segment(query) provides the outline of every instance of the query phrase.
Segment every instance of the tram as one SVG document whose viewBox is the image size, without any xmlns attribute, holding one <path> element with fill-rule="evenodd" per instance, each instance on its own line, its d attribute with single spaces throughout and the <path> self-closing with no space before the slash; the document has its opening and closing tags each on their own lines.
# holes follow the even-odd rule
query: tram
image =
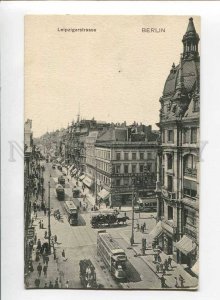
<svg viewBox="0 0 220 300">
<path fill-rule="evenodd" d="M 106 233 L 106 230 L 102 230 L 97 232 L 97 254 L 102 258 L 104 262 L 111 274 L 114 278 L 121 281 L 125 280 L 127 276 L 126 271 L 126 267 L 127 257 L 124 250 L 123 249 L 119 247 L 118 243 L 114 240 L 110 234 Z"/>
<path fill-rule="evenodd" d="M 74 201 L 68 200 L 70 201 L 65 201 L 64 203 L 64 207 L 67 213 L 68 219 L 68 223 L 69 221 L 70 225 L 78 225 L 78 210 L 76 206 L 73 202 Z"/>
<path fill-rule="evenodd" d="M 56 187 L 56 191 L 58 200 L 64 200 L 65 196 L 65 191 L 62 185 L 60 184 L 59 183 Z"/>
</svg>

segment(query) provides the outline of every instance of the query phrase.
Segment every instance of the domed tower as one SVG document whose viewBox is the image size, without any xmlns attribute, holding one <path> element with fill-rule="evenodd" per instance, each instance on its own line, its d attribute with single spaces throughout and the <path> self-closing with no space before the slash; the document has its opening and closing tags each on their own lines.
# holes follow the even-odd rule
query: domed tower
<svg viewBox="0 0 220 300">
<path fill-rule="evenodd" d="M 180 62 L 177 66 L 173 63 L 169 74 L 165 83 L 162 97 L 160 99 L 161 104 L 160 117 L 161 122 L 165 121 L 169 119 L 179 119 L 183 118 L 188 108 L 195 90 L 199 88 L 200 72 L 200 59 L 198 49 L 199 37 L 197 33 L 193 22 L 193 18 L 190 18 L 186 32 L 184 35 L 182 40 L 183 44 L 183 52 L 180 57 Z"/>
<path fill-rule="evenodd" d="M 190 18 L 186 32 L 183 37 L 182 41 L 183 45 L 183 52 L 180 57 L 180 61 L 178 65 L 173 64 L 165 82 L 163 93 L 160 99 L 161 106 L 159 127 L 162 139 L 157 159 L 157 169 L 158 178 L 157 193 L 158 197 L 157 208 L 157 219 L 161 222 L 163 234 L 158 237 L 158 243 L 166 254 L 173 255 L 173 259 L 179 263 L 187 264 L 191 268 L 197 259 L 198 255 L 199 201 L 199 128 L 200 74 L 200 59 L 198 50 L 199 38 L 194 25 L 192 17 Z M 187 249 L 184 248 L 186 243 Z"/>
</svg>

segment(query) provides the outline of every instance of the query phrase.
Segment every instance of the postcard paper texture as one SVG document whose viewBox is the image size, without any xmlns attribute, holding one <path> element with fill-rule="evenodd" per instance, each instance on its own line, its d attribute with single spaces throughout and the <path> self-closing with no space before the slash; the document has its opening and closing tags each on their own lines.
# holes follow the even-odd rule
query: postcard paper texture
<svg viewBox="0 0 220 300">
<path fill-rule="evenodd" d="M 25 232 L 24 249 L 25 288 L 104 289 L 157 289 L 197 289 L 199 272 L 199 165 L 200 89 L 200 18 L 196 16 L 126 16 L 26 15 L 25 20 L 25 116 L 24 131 L 25 135 L 24 178 L 24 228 Z"/>
</svg>

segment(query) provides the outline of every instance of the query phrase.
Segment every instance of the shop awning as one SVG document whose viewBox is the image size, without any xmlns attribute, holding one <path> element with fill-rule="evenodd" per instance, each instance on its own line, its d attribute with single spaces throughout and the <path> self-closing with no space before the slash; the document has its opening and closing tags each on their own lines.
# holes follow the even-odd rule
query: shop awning
<svg viewBox="0 0 220 300">
<path fill-rule="evenodd" d="M 57 158 L 57 162 L 60 162 L 62 159 L 63 158 Z"/>
<path fill-rule="evenodd" d="M 92 186 L 93 182 L 90 178 L 86 177 L 83 179 L 83 182 L 86 186 L 90 188 Z"/>
<path fill-rule="evenodd" d="M 176 243 L 176 248 L 182 252 L 182 253 L 186 255 L 193 251 L 194 249 L 195 251 L 196 245 L 190 238 L 185 235 L 181 238 L 181 240 Z"/>
<path fill-rule="evenodd" d="M 78 171 L 77 176 L 80 176 L 81 171 Z"/>
<path fill-rule="evenodd" d="M 98 196 L 104 200 L 109 197 L 109 193 L 110 195 L 109 191 L 108 191 L 104 189 L 102 189 L 98 194 Z"/>
<path fill-rule="evenodd" d="M 85 177 L 85 175 L 82 175 L 78 178 L 82 181 Z"/>
<path fill-rule="evenodd" d="M 157 238 L 158 237 L 163 233 L 163 229 L 162 226 L 161 221 L 159 221 L 150 233 L 149 233 L 153 239 Z"/>
<path fill-rule="evenodd" d="M 77 169 L 74 169 L 72 172 L 73 176 L 74 175 L 77 173 Z"/>
<path fill-rule="evenodd" d="M 69 171 L 70 171 L 74 168 L 74 164 L 69 167 Z"/>
<path fill-rule="evenodd" d="M 191 269 L 194 274 L 199 275 L 199 261 L 198 259 Z"/>
</svg>

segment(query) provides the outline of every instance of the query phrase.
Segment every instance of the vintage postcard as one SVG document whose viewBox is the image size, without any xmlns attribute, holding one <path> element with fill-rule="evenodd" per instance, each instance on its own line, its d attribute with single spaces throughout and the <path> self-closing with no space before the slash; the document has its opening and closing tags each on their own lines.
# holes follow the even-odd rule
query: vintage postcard
<svg viewBox="0 0 220 300">
<path fill-rule="evenodd" d="M 24 279 L 26 288 L 55 289 L 79 289 L 160 290 L 185 289 L 194 290 L 198 288 L 199 267 L 199 165 L 200 93 L 200 20 L 199 16 L 158 16 L 26 15 L 25 20 L 25 110 L 24 131 L 25 135 L 24 178 Z"/>
</svg>

